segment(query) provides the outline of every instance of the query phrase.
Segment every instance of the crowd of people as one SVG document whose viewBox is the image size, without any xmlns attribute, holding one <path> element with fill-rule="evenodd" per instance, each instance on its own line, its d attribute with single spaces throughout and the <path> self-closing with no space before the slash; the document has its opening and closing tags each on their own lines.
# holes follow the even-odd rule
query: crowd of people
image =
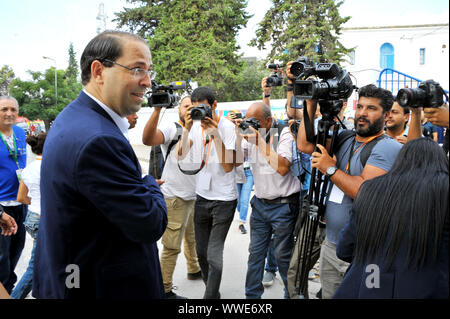
<svg viewBox="0 0 450 319">
<path fill-rule="evenodd" d="M 314 186 L 311 180 L 315 173 L 330 181 L 329 188 L 319 190 L 327 195 L 324 215 L 312 244 L 307 272 L 319 261 L 321 298 L 449 298 L 448 142 L 445 154 L 431 125 L 449 128 L 448 106 L 407 108 L 399 105 L 390 91 L 369 84 L 360 88 L 353 122 L 344 117 L 344 109 L 337 116 L 346 128 L 340 130 L 333 145 L 327 142 L 322 145 L 309 137 L 321 124 L 320 100 L 297 100 L 293 93 L 294 78 L 290 71 L 292 61 L 286 65 L 286 121 L 274 119 L 270 106 L 271 89 L 262 78 L 263 99 L 250 105 L 244 117 L 231 112 L 225 117 L 218 116 L 215 93 L 210 87 L 200 87 L 181 99 L 178 107 L 179 121 L 159 126 L 161 108 L 155 108 L 144 129 L 142 144 L 162 148 L 162 177 L 143 176 L 139 162 L 128 139 L 128 130 L 134 127 L 145 94 L 156 76 L 147 42 L 138 36 L 126 32 L 105 31 L 90 41 L 81 57 L 82 92 L 57 117 L 48 133 L 25 136 L 25 131 L 14 125 L 20 106 L 12 96 L 0 96 L 0 196 L 2 233 L 0 237 L 0 296 L 21 299 L 30 294 L 37 299 L 186 299 L 173 291 L 173 275 L 182 244 L 187 264 L 187 279 L 202 279 L 205 285 L 203 299 L 220 299 L 225 241 L 237 209 L 239 216 L 239 232 L 246 234 L 247 212 L 251 206 L 249 222 L 250 242 L 244 295 L 249 299 L 260 299 L 268 282 L 279 272 L 284 286 L 284 298 L 309 298 L 298 287 L 298 273 L 304 265 L 299 249 L 307 215 L 302 206 Z M 27 231 L 35 241 L 27 270 L 19 282 L 14 271 L 24 246 Z M 26 142 L 38 157 L 26 167 Z M 258 123 L 244 130 L 243 123 Z M 162 252 L 158 252 L 157 243 L 161 238 Z"/>
</svg>

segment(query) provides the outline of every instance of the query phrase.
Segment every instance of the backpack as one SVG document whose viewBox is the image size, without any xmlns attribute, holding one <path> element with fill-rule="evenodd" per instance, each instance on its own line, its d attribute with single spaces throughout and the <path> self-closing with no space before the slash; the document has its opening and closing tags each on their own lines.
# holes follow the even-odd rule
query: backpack
<svg viewBox="0 0 450 319">
<path fill-rule="evenodd" d="M 367 161 L 370 156 L 371 153 L 376 144 L 381 140 L 388 137 L 386 136 L 388 135 L 383 134 L 366 144 L 361 151 L 360 157 L 360 161 L 363 167 L 365 167 Z M 335 142 L 333 149 L 333 153 L 336 154 L 336 153 L 347 140 L 355 137 L 356 136 L 356 132 L 351 130 L 345 130 L 337 136 Z"/>
<path fill-rule="evenodd" d="M 179 123 L 175 122 L 177 133 L 170 143 L 168 147 L 166 157 L 164 158 L 160 145 L 156 145 L 151 147 L 149 166 L 148 173 L 156 179 L 161 179 L 162 173 L 167 159 L 172 149 L 177 143 L 180 140 L 183 130 L 182 126 Z"/>
</svg>

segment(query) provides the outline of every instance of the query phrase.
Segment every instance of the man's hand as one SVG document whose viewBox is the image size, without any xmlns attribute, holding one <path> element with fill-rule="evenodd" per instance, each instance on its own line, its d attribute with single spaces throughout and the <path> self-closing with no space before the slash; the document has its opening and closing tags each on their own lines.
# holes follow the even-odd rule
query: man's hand
<svg viewBox="0 0 450 319">
<path fill-rule="evenodd" d="M 5 236 L 10 236 L 16 234 L 17 232 L 18 227 L 14 218 L 9 215 L 5 212 L 2 213 L 0 220 L 0 226 L 2 230 L 1 234 Z"/>
<path fill-rule="evenodd" d="M 185 128 L 189 131 L 191 130 L 193 123 L 193 121 L 191 117 L 191 110 L 193 107 L 192 105 L 187 108 L 186 113 L 184 119 L 185 123 L 184 124 Z"/>
<path fill-rule="evenodd" d="M 258 145 L 259 134 L 258 130 L 254 129 L 253 127 L 249 126 L 249 130 L 253 131 L 251 132 L 253 133 L 245 134 L 238 134 L 240 135 L 249 143 L 253 144 Z"/>
<path fill-rule="evenodd" d="M 212 119 L 208 117 L 204 117 L 206 118 L 202 120 L 201 123 L 202 128 L 205 130 L 208 135 L 214 135 L 212 136 L 219 134 L 218 131 L 218 123 Z"/>
<path fill-rule="evenodd" d="M 267 86 L 267 78 L 269 77 L 264 77 L 261 82 L 261 87 L 265 95 L 270 95 L 271 91 L 271 87 Z"/>
<path fill-rule="evenodd" d="M 397 137 L 396 135 L 395 140 L 402 144 L 405 144 L 407 141 L 407 137 L 406 137 L 402 135 L 398 136 Z"/>
<path fill-rule="evenodd" d="M 165 183 L 165 181 L 160 179 L 156 179 L 157 184 L 160 186 Z"/>
<path fill-rule="evenodd" d="M 336 166 L 336 162 L 337 162 L 336 156 L 332 156 L 334 157 L 332 159 L 323 145 L 317 144 L 318 149 L 319 147 L 320 153 L 316 151 L 312 153 L 312 168 L 316 168 L 320 170 L 323 174 L 326 174 L 326 171 L 328 167 L 332 166 Z"/>
<path fill-rule="evenodd" d="M 424 108 L 424 115 L 428 120 L 430 122 L 434 125 L 449 128 L 449 110 L 448 106 L 442 106 L 438 108 Z"/>
<path fill-rule="evenodd" d="M 287 80 L 288 84 L 293 84 L 293 82 L 294 81 L 290 80 L 295 78 L 291 72 L 290 69 L 291 69 L 291 65 L 292 65 L 294 61 L 289 61 L 286 65 L 286 72 Z"/>
</svg>

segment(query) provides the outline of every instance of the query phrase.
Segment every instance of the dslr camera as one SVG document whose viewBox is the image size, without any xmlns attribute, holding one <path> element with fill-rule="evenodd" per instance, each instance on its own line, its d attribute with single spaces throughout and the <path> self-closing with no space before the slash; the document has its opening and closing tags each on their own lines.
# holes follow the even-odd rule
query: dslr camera
<svg viewBox="0 0 450 319">
<path fill-rule="evenodd" d="M 209 106 L 205 104 L 197 104 L 199 105 L 191 109 L 191 113 L 190 113 L 192 120 L 202 120 L 206 118 L 207 117 L 212 118 L 212 108 Z"/>
<path fill-rule="evenodd" d="M 281 66 L 278 64 L 269 64 L 268 67 L 269 69 L 273 70 L 273 72 L 267 79 L 266 83 L 268 87 L 282 86 L 283 84 L 283 77 L 281 72 Z"/>
<path fill-rule="evenodd" d="M 352 81 L 348 72 L 342 69 L 336 63 L 320 63 L 313 67 L 305 63 L 303 66 L 300 62 L 293 71 L 297 73 L 301 72 L 299 76 L 294 83 L 294 94 L 297 98 L 307 100 L 315 99 L 328 100 L 332 100 L 347 99 L 352 93 L 354 88 Z M 322 81 L 314 80 L 303 80 L 301 79 L 313 75 L 323 80 Z"/>
<path fill-rule="evenodd" d="M 260 123 L 258 119 L 254 118 L 249 118 L 243 120 L 238 127 L 239 133 L 242 134 L 251 134 L 253 133 L 251 129 L 248 127 L 252 127 L 256 130 L 258 130 L 260 127 Z"/>
<path fill-rule="evenodd" d="M 432 80 L 428 80 L 420 83 L 418 88 L 404 88 L 399 90 L 397 94 L 397 98 L 398 104 L 404 107 L 406 106 L 414 108 L 423 107 L 432 107 L 437 108 L 443 105 L 444 101 L 443 96 L 446 96 L 445 92 L 439 83 Z"/>
<path fill-rule="evenodd" d="M 153 81 L 152 80 L 152 85 L 151 92 L 148 93 L 149 105 L 150 107 L 165 108 L 172 108 L 176 106 L 178 102 L 177 96 L 172 92 L 175 90 L 182 90 L 186 89 L 186 81 L 180 81 L 172 82 L 168 85 L 160 85 Z"/>
</svg>

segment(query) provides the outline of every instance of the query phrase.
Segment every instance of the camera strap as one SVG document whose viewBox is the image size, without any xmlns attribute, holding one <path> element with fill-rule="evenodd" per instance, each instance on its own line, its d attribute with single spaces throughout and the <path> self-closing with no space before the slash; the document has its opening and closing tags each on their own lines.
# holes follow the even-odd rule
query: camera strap
<svg viewBox="0 0 450 319">
<path fill-rule="evenodd" d="M 202 129 L 202 136 L 204 136 L 203 141 L 203 149 L 206 150 L 207 148 L 207 152 L 203 151 L 203 156 L 201 164 L 199 168 L 194 170 L 185 170 L 181 168 L 179 161 L 177 162 L 178 166 L 178 167 L 183 174 L 188 175 L 194 175 L 201 171 L 203 167 L 207 165 L 209 158 L 209 157 L 211 150 L 212 145 L 211 140 L 213 140 L 214 136 L 209 137 L 209 135 L 205 135 L 204 129 Z"/>
<path fill-rule="evenodd" d="M 315 143 L 314 132 L 313 126 L 312 125 L 311 120 L 309 116 L 307 108 L 306 101 L 302 102 L 304 103 L 303 109 L 304 113 L 303 120 L 305 128 L 306 135 L 307 141 L 311 143 Z"/>
</svg>

